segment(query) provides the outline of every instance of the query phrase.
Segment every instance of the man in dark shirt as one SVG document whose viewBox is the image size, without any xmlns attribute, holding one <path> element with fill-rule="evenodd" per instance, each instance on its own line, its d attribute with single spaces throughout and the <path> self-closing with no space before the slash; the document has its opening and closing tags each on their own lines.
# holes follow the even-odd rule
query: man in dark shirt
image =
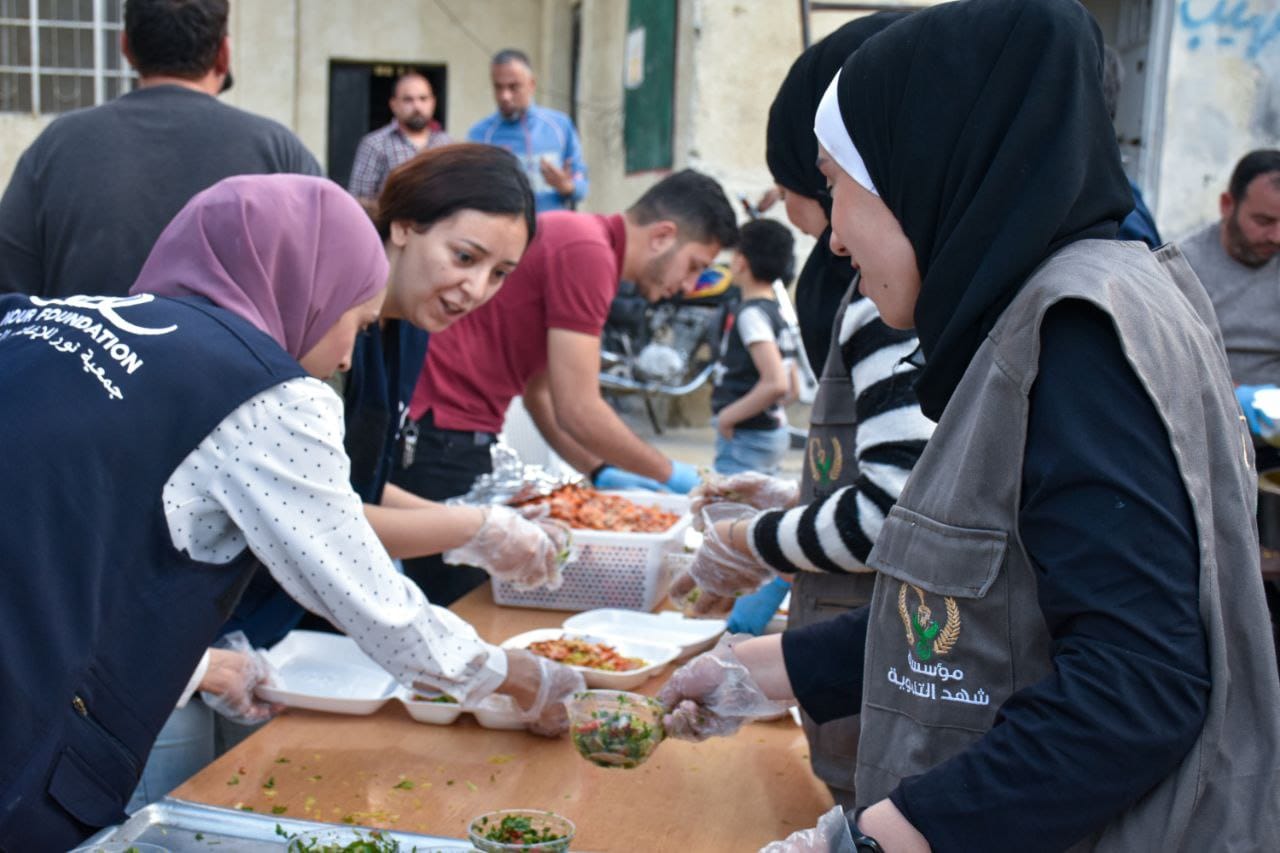
<svg viewBox="0 0 1280 853">
<path fill-rule="evenodd" d="M 0 291 L 57 297 L 73 294 L 126 295 L 160 232 L 191 197 L 225 177 L 237 174 L 291 172 L 321 176 L 320 166 L 295 135 L 280 124 L 221 103 L 215 98 L 229 80 L 228 0 L 128 0 L 121 49 L 140 76 L 137 89 L 112 102 L 62 116 L 49 125 L 21 157 L 0 203 Z"/>
</svg>

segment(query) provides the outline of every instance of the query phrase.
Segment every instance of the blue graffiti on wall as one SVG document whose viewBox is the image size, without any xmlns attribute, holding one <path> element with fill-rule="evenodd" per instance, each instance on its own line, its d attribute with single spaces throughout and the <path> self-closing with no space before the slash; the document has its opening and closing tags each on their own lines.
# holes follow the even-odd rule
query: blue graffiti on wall
<svg viewBox="0 0 1280 853">
<path fill-rule="evenodd" d="M 1181 0 L 1179 11 L 1182 24 L 1190 33 L 1187 46 L 1192 50 L 1196 50 L 1210 37 L 1217 46 L 1228 47 L 1242 44 L 1246 45 L 1244 53 L 1247 58 L 1254 59 L 1280 35 L 1280 12 L 1253 11 L 1251 0 L 1216 0 L 1208 10 L 1197 14 L 1192 7 L 1204 9 L 1208 6 L 1207 2 L 1198 3 L 1193 0 Z"/>
</svg>

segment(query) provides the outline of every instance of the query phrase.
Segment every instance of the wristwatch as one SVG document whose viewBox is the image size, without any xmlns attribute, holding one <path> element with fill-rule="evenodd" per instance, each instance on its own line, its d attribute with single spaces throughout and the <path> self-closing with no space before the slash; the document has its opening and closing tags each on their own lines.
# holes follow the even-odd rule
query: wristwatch
<svg viewBox="0 0 1280 853">
<path fill-rule="evenodd" d="M 879 843 L 873 838 L 855 830 L 853 832 L 853 838 L 855 850 L 859 853 L 883 853 L 883 849 Z"/>
</svg>

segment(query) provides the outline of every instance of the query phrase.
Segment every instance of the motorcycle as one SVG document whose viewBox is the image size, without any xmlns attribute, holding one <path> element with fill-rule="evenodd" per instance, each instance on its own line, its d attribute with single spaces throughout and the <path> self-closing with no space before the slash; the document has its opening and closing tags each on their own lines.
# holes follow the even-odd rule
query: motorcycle
<svg viewBox="0 0 1280 853">
<path fill-rule="evenodd" d="M 656 435 L 664 432 L 654 404 L 656 399 L 684 397 L 711 381 L 731 314 L 742 298 L 725 265 L 714 265 L 703 272 L 692 292 L 650 305 L 629 282 L 624 282 L 613 302 L 601 339 L 600 384 L 606 394 L 639 395 Z M 816 389 L 816 381 L 801 350 L 801 401 L 810 402 Z M 790 299 L 781 282 L 773 284 L 785 317 L 794 326 L 796 321 Z"/>
<path fill-rule="evenodd" d="M 651 304 L 641 296 L 630 282 L 623 282 L 612 304 L 601 339 L 600 384 L 605 393 L 639 395 L 656 434 L 664 432 L 654 405 L 655 398 L 684 396 L 703 386 L 711 379 L 729 316 L 740 300 L 740 292 L 732 283 L 727 266 L 717 265 L 704 270 L 692 292 Z"/>
</svg>

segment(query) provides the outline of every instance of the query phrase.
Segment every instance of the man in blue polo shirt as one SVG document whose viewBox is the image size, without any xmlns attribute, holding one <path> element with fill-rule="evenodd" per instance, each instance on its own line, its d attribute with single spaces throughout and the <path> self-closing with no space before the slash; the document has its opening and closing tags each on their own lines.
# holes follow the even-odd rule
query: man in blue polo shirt
<svg viewBox="0 0 1280 853">
<path fill-rule="evenodd" d="M 572 120 L 565 113 L 532 103 L 536 82 L 528 55 L 517 49 L 504 49 L 495 54 L 490 65 L 497 111 L 474 125 L 468 133 L 468 140 L 505 147 L 521 161 L 534 190 L 537 211 L 573 209 L 585 196 L 588 188 L 587 172 L 580 141 Z"/>
</svg>

